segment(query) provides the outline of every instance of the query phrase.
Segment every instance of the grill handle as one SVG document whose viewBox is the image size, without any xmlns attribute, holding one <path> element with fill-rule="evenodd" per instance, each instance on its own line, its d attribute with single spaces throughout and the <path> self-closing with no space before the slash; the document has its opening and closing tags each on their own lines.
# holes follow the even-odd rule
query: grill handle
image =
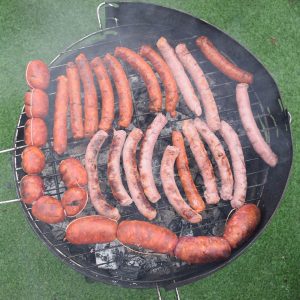
<svg viewBox="0 0 300 300">
<path fill-rule="evenodd" d="M 162 300 L 162 299 L 161 295 L 160 290 L 157 284 L 156 285 L 156 289 L 158 297 L 158 300 Z M 175 288 L 176 300 L 180 300 L 181 299 L 180 296 L 178 288 Z"/>
<path fill-rule="evenodd" d="M 96 11 L 97 15 L 98 23 L 100 30 L 104 29 L 105 27 L 104 22 L 102 22 L 101 15 L 102 10 L 104 10 L 104 16 L 105 14 L 105 8 L 108 7 L 112 7 L 117 8 L 118 6 L 118 4 L 114 3 L 110 3 L 103 1 L 105 2 L 100 3 L 97 8 Z M 118 18 L 114 17 L 106 17 L 106 20 L 113 20 L 115 24 L 115 25 L 111 27 L 117 27 L 119 22 Z"/>
</svg>

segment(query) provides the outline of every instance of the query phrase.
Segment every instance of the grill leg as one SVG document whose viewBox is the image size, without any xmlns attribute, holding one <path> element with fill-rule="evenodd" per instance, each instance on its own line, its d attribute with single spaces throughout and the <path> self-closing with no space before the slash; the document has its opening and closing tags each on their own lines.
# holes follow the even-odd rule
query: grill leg
<svg viewBox="0 0 300 300">
<path fill-rule="evenodd" d="M 162 299 L 159 287 L 157 286 L 159 285 L 156 285 L 156 289 L 158 297 L 158 300 L 162 300 Z M 180 296 L 179 291 L 177 288 L 175 288 L 176 300 L 180 300 Z"/>
</svg>

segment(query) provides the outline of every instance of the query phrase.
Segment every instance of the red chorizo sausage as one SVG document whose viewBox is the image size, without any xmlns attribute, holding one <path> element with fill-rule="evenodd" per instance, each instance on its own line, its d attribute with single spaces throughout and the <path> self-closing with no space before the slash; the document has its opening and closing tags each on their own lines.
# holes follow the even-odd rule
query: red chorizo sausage
<svg viewBox="0 0 300 300">
<path fill-rule="evenodd" d="M 71 217 L 75 216 L 81 212 L 85 207 L 87 203 L 88 199 L 88 195 L 86 191 L 83 189 L 79 187 L 73 187 L 71 188 L 67 189 L 62 198 L 61 203 L 65 211 L 67 216 Z"/>
<path fill-rule="evenodd" d="M 29 118 L 40 118 L 44 119 L 47 116 L 49 108 L 49 101 L 48 96 L 43 90 L 39 89 L 33 89 L 30 91 L 25 93 L 24 99 L 25 109 L 26 116 Z"/>
<path fill-rule="evenodd" d="M 47 126 L 44 120 L 40 118 L 31 118 L 26 121 L 24 129 L 24 136 L 25 144 L 28 145 L 32 145 L 38 147 L 42 147 L 46 145 L 47 141 L 48 133 Z"/>
<path fill-rule="evenodd" d="M 34 146 L 29 146 L 23 150 L 21 157 L 22 159 L 22 167 L 25 173 L 32 175 L 41 173 L 45 166 L 45 161 L 46 161 L 44 153 L 38 148 Z"/>
<path fill-rule="evenodd" d="M 45 189 L 43 181 L 41 177 L 36 175 L 27 175 L 22 178 L 22 179 L 20 183 L 20 193 L 22 201 L 27 204 L 31 204 L 37 200 L 42 196 L 43 196 Z"/>
<path fill-rule="evenodd" d="M 50 81 L 50 73 L 48 67 L 43 61 L 39 60 L 32 60 L 34 61 L 30 61 L 27 65 L 25 77 L 26 77 L 26 81 L 29 87 L 32 88 L 42 89 L 44 90 L 48 88 Z"/>
</svg>

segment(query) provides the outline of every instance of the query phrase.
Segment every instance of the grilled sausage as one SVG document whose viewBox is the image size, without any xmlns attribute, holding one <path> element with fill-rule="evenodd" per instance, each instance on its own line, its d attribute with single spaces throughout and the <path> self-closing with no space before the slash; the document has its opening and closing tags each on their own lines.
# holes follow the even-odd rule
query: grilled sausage
<svg viewBox="0 0 300 300">
<path fill-rule="evenodd" d="M 227 240 L 221 237 L 203 236 L 199 236 L 195 237 L 180 237 L 175 250 L 175 256 L 180 259 L 190 264 L 204 264 L 218 261 L 227 259 L 231 253 L 231 248 Z"/>
<path fill-rule="evenodd" d="M 173 48 L 169 44 L 167 40 L 163 36 L 157 41 L 157 46 L 160 52 L 171 70 L 173 74 L 179 89 L 180 90 L 187 105 L 192 112 L 198 116 L 200 116 L 202 112 L 201 106 L 199 101 L 196 95 L 193 87 L 182 65 L 178 59 Z"/>
<path fill-rule="evenodd" d="M 127 128 L 130 124 L 132 119 L 133 113 L 133 103 L 132 96 L 130 88 L 130 85 L 125 72 L 120 62 L 113 56 L 109 54 L 105 54 L 104 61 L 110 72 L 113 78 L 116 88 L 118 96 L 119 106 L 119 118 L 118 125 L 122 127 Z"/>
<path fill-rule="evenodd" d="M 45 161 L 46 161 L 44 153 L 38 148 L 34 146 L 29 146 L 23 150 L 21 157 L 22 159 L 22 167 L 25 173 L 32 175 L 41 173 L 45 166 Z"/>
<path fill-rule="evenodd" d="M 149 97 L 149 110 L 153 112 L 158 112 L 162 110 L 162 95 L 159 83 L 152 69 L 148 63 L 138 54 L 132 50 L 128 48 L 122 47 L 116 47 L 115 52 L 114 51 L 115 56 L 120 58 L 129 64 L 135 70 L 140 74 L 142 78 L 146 85 Z"/>
<path fill-rule="evenodd" d="M 166 228 L 146 222 L 133 220 L 128 222 L 127 220 L 121 222 L 118 227 L 117 232 L 117 239 L 122 243 L 126 245 L 132 245 L 140 247 L 154 251 L 160 253 L 173 254 L 174 249 L 176 246 L 178 239 L 176 235 L 173 232 Z"/>
<path fill-rule="evenodd" d="M 71 126 L 72 134 L 74 139 L 80 139 L 84 137 L 84 131 L 82 115 L 81 93 L 80 82 L 80 78 L 78 69 L 75 63 L 71 62 L 67 62 L 66 73 L 68 81 L 68 92 L 70 104 L 70 110 Z"/>
<path fill-rule="evenodd" d="M 55 102 L 54 120 L 53 131 L 53 149 L 57 154 L 62 155 L 66 151 L 67 147 L 67 117 L 69 97 L 68 96 L 68 87 L 67 78 L 62 75 L 57 78 L 57 86 Z"/>
<path fill-rule="evenodd" d="M 32 60 L 34 61 L 30 61 L 27 65 L 25 77 L 26 77 L 26 81 L 29 87 L 32 88 L 41 89 L 45 90 L 48 88 L 50 80 L 50 73 L 48 67 L 43 61 L 39 60 Z"/>
<path fill-rule="evenodd" d="M 196 128 L 191 120 L 184 120 L 182 128 L 184 135 L 188 141 L 191 150 L 195 158 L 197 164 L 201 172 L 206 190 L 204 194 L 205 199 L 208 204 L 214 204 L 218 203 L 220 199 L 218 193 L 215 175 L 213 169 L 212 165 L 204 146 L 200 138 Z"/>
<path fill-rule="evenodd" d="M 185 202 L 181 196 L 176 184 L 174 177 L 174 167 L 175 161 L 178 155 L 180 150 L 178 148 L 171 146 L 167 146 L 163 155 L 160 172 L 161 179 L 164 191 L 170 203 L 179 215 L 180 215 L 186 220 L 191 223 L 197 223 L 201 221 L 202 217 L 195 211 Z"/>
<path fill-rule="evenodd" d="M 236 85 L 236 99 L 241 121 L 246 132 L 248 138 L 257 154 L 271 167 L 275 167 L 278 162 L 278 158 L 276 154 L 272 150 L 268 144 L 267 144 L 258 128 L 253 115 L 251 108 L 250 101 L 248 93 L 248 84 L 242 83 Z"/>
<path fill-rule="evenodd" d="M 101 190 L 99 185 L 98 174 L 98 170 L 97 165 L 98 157 L 101 147 L 108 135 L 105 131 L 99 130 L 92 138 L 89 143 L 86 150 L 85 159 L 86 168 L 88 176 L 88 189 L 91 202 L 94 207 L 99 214 L 107 217 L 112 219 L 119 220 L 120 216 L 118 209 L 113 207 L 109 204 L 107 202 Z"/>
<path fill-rule="evenodd" d="M 32 213 L 34 217 L 43 222 L 49 224 L 53 224 L 62 222 L 65 218 L 65 215 L 64 210 L 60 202 L 56 199 L 52 197 L 48 196 L 41 196 L 37 201 L 33 203 L 32 208 Z"/>
<path fill-rule="evenodd" d="M 154 219 L 157 213 L 155 209 L 151 206 L 144 194 L 142 184 L 141 186 L 140 176 L 138 172 L 137 164 L 136 159 L 136 151 L 138 143 L 142 139 L 143 133 L 140 129 L 136 128 L 131 131 L 126 140 L 124 145 L 123 152 L 123 165 L 126 177 L 127 183 L 132 199 L 137 207 L 137 208 L 141 214 L 150 220 Z"/>
<path fill-rule="evenodd" d="M 256 205 L 252 204 L 246 204 L 240 208 L 234 213 L 225 226 L 225 229 L 223 237 L 227 240 L 232 248 L 236 248 L 246 241 L 252 234 L 258 225 L 260 221 L 261 217 L 261 213 L 259 209 Z"/>
<path fill-rule="evenodd" d="M 167 118 L 163 114 L 159 113 L 155 118 L 147 129 L 145 133 L 144 138 L 142 142 L 140 153 L 139 168 L 141 183 L 143 187 L 144 192 L 147 197 L 152 203 L 156 203 L 161 197 L 156 187 L 152 171 L 152 163 L 153 151 L 157 140 L 160 133 L 163 128 L 167 123 Z"/>
<path fill-rule="evenodd" d="M 210 150 L 217 164 L 221 180 L 222 185 L 220 195 L 223 200 L 231 200 L 233 191 L 233 177 L 230 165 L 228 159 L 226 155 L 223 147 L 220 141 L 216 135 L 209 129 L 206 123 L 198 118 L 194 119 L 194 124 L 204 141 L 208 144 Z"/>
<path fill-rule="evenodd" d="M 121 205 L 126 206 L 130 205 L 132 202 L 132 200 L 128 194 L 122 182 L 120 167 L 120 160 L 124 143 L 126 138 L 126 132 L 122 130 L 114 131 L 114 135 L 111 144 L 109 152 L 108 161 L 107 173 L 108 181 L 112 191 L 114 197 Z"/>
<path fill-rule="evenodd" d="M 175 49 L 177 55 L 183 65 L 192 78 L 199 93 L 201 98 L 203 107 L 204 107 L 205 115 L 208 127 L 213 131 L 219 130 L 220 126 L 220 119 L 217 106 L 212 92 L 207 81 L 205 76 L 201 68 L 197 62 L 187 48 L 185 44 L 178 44 Z"/>
<path fill-rule="evenodd" d="M 98 102 L 97 95 L 92 72 L 90 65 L 85 55 L 82 53 L 76 57 L 75 61 L 78 68 L 80 77 L 83 85 L 84 93 L 84 129 L 86 137 L 91 137 L 97 131 L 98 127 Z"/>
<path fill-rule="evenodd" d="M 224 121 L 221 121 L 220 133 L 228 147 L 230 153 L 233 171 L 234 181 L 234 188 L 233 197 L 231 201 L 231 205 L 233 208 L 237 208 L 243 205 L 245 201 L 247 189 L 247 182 L 246 169 L 244 157 L 242 147 L 237 134 L 234 130 L 229 124 Z"/>
<path fill-rule="evenodd" d="M 232 63 L 227 59 L 220 53 L 209 39 L 205 36 L 200 36 L 196 41 L 197 46 L 198 46 L 206 58 L 217 68 L 223 73 L 230 78 L 236 81 L 251 84 L 253 81 L 253 74 L 241 69 L 237 66 Z"/>
<path fill-rule="evenodd" d="M 47 115 L 49 110 L 49 101 L 48 96 L 43 90 L 39 89 L 33 89 L 30 91 L 25 93 L 24 99 L 25 109 L 26 116 L 29 118 L 40 118 L 44 119 Z"/>
<path fill-rule="evenodd" d="M 188 160 L 185 148 L 184 141 L 182 134 L 178 131 L 172 131 L 172 144 L 180 150 L 179 154 L 176 159 L 176 165 L 182 186 L 186 195 L 188 201 L 192 208 L 197 212 L 203 211 L 205 208 L 205 204 L 195 185 L 190 171 L 189 166 Z"/>
<path fill-rule="evenodd" d="M 114 241 L 116 238 L 117 224 L 114 220 L 108 219 L 102 216 L 92 215 L 94 216 L 87 216 L 79 218 L 73 221 L 67 226 L 65 239 L 72 244 L 79 245 L 89 244 L 108 243 Z"/>
<path fill-rule="evenodd" d="M 30 205 L 37 200 L 42 196 L 43 196 L 45 189 L 43 181 L 41 177 L 36 175 L 27 175 L 22 178 L 22 179 L 20 183 L 20 193 L 22 201 L 26 204 L 30 204 Z"/>
<path fill-rule="evenodd" d="M 24 136 L 25 144 L 28 145 L 32 145 L 37 147 L 41 147 L 46 145 L 47 142 L 48 132 L 46 124 L 44 120 L 40 118 L 31 118 L 26 121 L 24 129 Z"/>
<path fill-rule="evenodd" d="M 78 187 L 72 187 L 65 192 L 62 198 L 61 203 L 65 211 L 67 216 L 70 217 L 76 216 L 78 214 L 84 209 L 86 205 L 88 200 L 88 196 L 87 192 L 83 189 Z"/>
<path fill-rule="evenodd" d="M 97 78 L 100 89 L 101 95 L 102 106 L 101 107 L 101 119 L 99 125 L 99 129 L 106 131 L 109 131 L 112 125 L 114 118 L 114 95 L 112 86 L 111 81 L 104 65 L 100 57 L 96 57 L 91 61 L 91 65 L 95 74 Z"/>
</svg>

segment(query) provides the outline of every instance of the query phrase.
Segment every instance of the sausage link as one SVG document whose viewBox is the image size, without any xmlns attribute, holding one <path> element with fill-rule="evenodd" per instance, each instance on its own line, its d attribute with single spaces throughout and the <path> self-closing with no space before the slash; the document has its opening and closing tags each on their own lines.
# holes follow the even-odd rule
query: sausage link
<svg viewBox="0 0 300 300">
<path fill-rule="evenodd" d="M 20 183 L 20 193 L 22 201 L 27 204 L 32 204 L 37 200 L 44 194 L 45 188 L 43 181 L 41 177 L 36 175 L 27 175 L 22 178 L 22 179 Z"/>
<path fill-rule="evenodd" d="M 47 93 L 40 89 L 33 89 L 30 91 L 25 93 L 24 99 L 25 109 L 26 116 L 29 118 L 40 118 L 45 119 L 48 113 L 49 109 L 49 101 Z"/>
<path fill-rule="evenodd" d="M 46 159 L 44 153 L 40 149 L 35 146 L 29 146 L 24 149 L 24 150 L 21 155 L 22 162 L 21 164 L 24 171 L 26 173 L 30 175 L 33 175 L 41 173 L 45 167 L 46 161 Z"/>
<path fill-rule="evenodd" d="M 48 88 L 50 81 L 50 73 L 48 67 L 43 61 L 39 60 L 35 60 L 31 61 L 27 64 L 25 78 L 26 76 L 26 81 L 28 85 L 31 89 L 35 88 L 36 89 L 40 89 L 45 90 Z"/>
<path fill-rule="evenodd" d="M 48 136 L 48 131 L 47 126 L 44 120 L 40 118 L 31 118 L 26 121 L 24 129 L 24 136 L 25 144 L 29 146 L 30 145 L 38 147 L 42 147 L 46 145 Z"/>
</svg>

